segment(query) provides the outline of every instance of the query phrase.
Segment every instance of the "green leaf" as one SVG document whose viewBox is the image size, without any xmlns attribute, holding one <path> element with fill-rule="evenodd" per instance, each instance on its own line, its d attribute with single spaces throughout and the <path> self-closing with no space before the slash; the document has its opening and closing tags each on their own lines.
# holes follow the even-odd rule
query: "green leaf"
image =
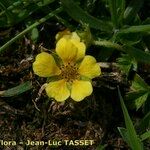
<svg viewBox="0 0 150 150">
<path fill-rule="evenodd" d="M 15 87 L 4 91 L 0 91 L 0 97 L 10 97 L 18 95 L 23 93 L 31 89 L 32 87 L 32 85 L 30 81 L 28 81 L 26 82 L 21 84 Z"/>
<path fill-rule="evenodd" d="M 121 71 L 127 75 L 128 75 L 130 70 L 131 70 L 132 67 L 135 72 L 137 69 L 137 64 L 136 60 L 132 57 L 126 54 L 122 54 L 122 57 L 119 57 L 117 60 L 117 65 L 120 69 Z"/>
<path fill-rule="evenodd" d="M 131 147 L 129 139 L 129 135 L 128 134 L 127 129 L 126 129 L 122 127 L 118 127 L 119 132 L 125 142 Z"/>
<path fill-rule="evenodd" d="M 137 111 L 143 104 L 144 104 L 147 99 L 149 95 L 150 94 L 146 91 L 135 91 L 133 92 L 128 92 L 126 96 L 127 101 L 130 108 L 136 108 Z"/>
<path fill-rule="evenodd" d="M 125 0 L 117 0 L 117 5 L 118 11 L 117 9 L 118 13 L 118 19 L 119 17 L 118 21 L 122 27 L 123 22 L 123 18 L 125 9 Z"/>
<path fill-rule="evenodd" d="M 139 33 L 139 32 L 143 33 L 146 32 L 150 32 L 150 25 L 149 24 L 147 25 L 141 25 L 135 26 L 131 26 L 125 29 L 121 29 L 117 34 L 119 35 L 120 34 L 135 33 Z"/>
<path fill-rule="evenodd" d="M 39 36 L 39 32 L 37 28 L 33 28 L 31 32 L 31 38 L 33 41 L 37 41 L 37 40 Z"/>
<path fill-rule="evenodd" d="M 147 139 L 150 138 L 150 130 L 144 133 L 140 136 L 142 142 L 143 141 Z"/>
<path fill-rule="evenodd" d="M 129 33 L 127 34 L 121 34 L 118 36 L 116 36 L 116 41 L 117 41 L 122 44 L 125 45 L 125 44 L 130 45 L 134 45 L 141 42 L 139 41 L 142 41 L 142 34 L 133 33 Z"/>
<path fill-rule="evenodd" d="M 124 47 L 123 45 L 124 52 L 128 53 L 130 56 L 136 59 L 136 61 L 144 63 L 150 64 L 150 53 L 149 52 L 145 52 L 132 46 L 126 45 Z"/>
<path fill-rule="evenodd" d="M 3 14 L 4 11 L 7 19 L 5 23 L 6 24 L 11 24 L 9 23 L 14 22 L 15 19 L 13 18 L 15 18 L 12 13 L 12 11 L 11 13 L 8 9 L 7 11 L 7 7 L 8 7 L 10 3 L 7 1 L 0 1 L 0 10 L 2 10 L 0 13 L 0 15 Z M 6 11 L 5 12 L 5 10 L 6 10 Z"/>
<path fill-rule="evenodd" d="M 111 19 L 113 23 L 115 28 L 119 28 L 119 24 L 122 25 L 122 21 L 125 8 L 125 0 L 109 0 L 108 3 L 109 1 L 109 6 L 111 15 Z"/>
<path fill-rule="evenodd" d="M 143 90 L 147 91 L 149 89 L 150 91 L 148 84 L 146 84 L 144 80 L 137 74 L 135 74 L 134 79 L 132 83 L 131 89 L 139 91 L 139 90 Z"/>
<path fill-rule="evenodd" d="M 117 9 L 117 5 L 116 7 L 117 3 L 116 0 L 110 0 L 108 1 L 109 3 L 110 11 L 111 15 L 111 19 L 113 23 L 115 28 L 117 28 L 118 24 L 117 20 L 118 22 Z"/>
<path fill-rule="evenodd" d="M 132 108 L 136 108 L 137 110 L 144 104 L 148 97 L 150 93 L 150 88 L 138 74 L 135 74 L 134 79 L 132 82 L 131 89 L 132 91 L 127 93 L 126 98 L 128 101 L 130 107 Z"/>
<path fill-rule="evenodd" d="M 135 101 L 136 110 L 137 110 L 144 104 L 148 97 L 149 93 L 146 93 L 144 94 L 140 97 L 137 99 Z"/>
<path fill-rule="evenodd" d="M 11 1 L 11 3 L 6 5 L 3 0 L 3 3 L 1 3 L 0 1 L 0 9 L 1 7 L 3 11 L 0 12 L 0 16 L 4 16 L 7 17 L 7 22 L 1 24 L 0 22 L 0 26 L 4 27 L 8 26 L 7 27 L 14 25 L 28 17 L 34 12 L 40 9 L 41 9 L 41 7 L 45 6 L 55 1 L 56 0 L 44 0 L 42 3 L 40 0 L 30 1 L 19 0 L 15 2 Z M 3 4 L 3 7 L 2 5 Z"/>
<path fill-rule="evenodd" d="M 119 96 L 122 109 L 124 117 L 126 127 L 127 131 L 127 133 L 130 143 L 132 150 L 144 150 L 142 143 L 141 144 L 140 140 L 137 135 L 131 119 L 128 113 L 128 111 L 125 105 L 119 89 L 119 86 L 118 88 L 118 92 Z"/>
<path fill-rule="evenodd" d="M 36 4 L 41 7 L 49 4 L 55 1 L 56 0 L 42 0 L 44 1 L 40 1 Z"/>
<path fill-rule="evenodd" d="M 127 24 L 131 22 L 135 17 L 142 6 L 143 2 L 143 0 L 132 0 L 129 4 L 129 5 L 126 9 L 124 13 L 124 18 L 126 24 L 127 22 Z"/>
<path fill-rule="evenodd" d="M 93 43 L 91 44 L 105 47 L 110 48 L 112 48 L 123 52 L 128 54 L 132 57 L 136 59 L 135 60 L 140 62 L 150 64 L 150 54 L 149 52 L 145 52 L 141 50 L 130 45 L 126 45 L 122 46 L 116 43 L 110 42 L 112 41 L 103 40 L 99 40 L 97 41 L 93 41 Z"/>
<path fill-rule="evenodd" d="M 112 27 L 108 22 L 100 20 L 90 15 L 82 9 L 72 0 L 61 0 L 63 6 L 65 11 L 75 20 L 81 23 L 82 22 L 88 24 L 89 24 L 89 25 L 91 28 L 100 29 L 101 31 L 112 32 Z"/>
</svg>

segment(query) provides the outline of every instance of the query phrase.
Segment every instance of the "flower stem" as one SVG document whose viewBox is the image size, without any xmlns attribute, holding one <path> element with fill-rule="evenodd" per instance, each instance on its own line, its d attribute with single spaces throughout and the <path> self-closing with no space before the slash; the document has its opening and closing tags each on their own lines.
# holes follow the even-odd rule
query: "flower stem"
<svg viewBox="0 0 150 150">
<path fill-rule="evenodd" d="M 6 43 L 2 46 L 0 48 L 0 52 L 2 52 L 9 46 L 13 43 L 18 39 L 22 37 L 31 30 L 37 26 L 41 24 L 50 18 L 54 16 L 56 16 L 54 15 L 62 11 L 62 7 L 61 7 L 57 9 L 47 15 L 34 23 L 20 33 Z"/>
<path fill-rule="evenodd" d="M 94 45 L 103 46 L 108 48 L 112 48 L 116 49 L 120 51 L 124 51 L 123 50 L 122 46 L 116 43 L 110 42 L 112 41 L 101 40 L 99 41 L 93 41 L 92 45 L 93 44 Z"/>
</svg>

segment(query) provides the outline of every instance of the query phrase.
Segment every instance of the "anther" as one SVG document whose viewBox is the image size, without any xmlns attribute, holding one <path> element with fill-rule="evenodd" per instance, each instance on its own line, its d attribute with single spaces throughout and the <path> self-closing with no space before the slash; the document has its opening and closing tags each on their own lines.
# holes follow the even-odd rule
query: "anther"
<svg viewBox="0 0 150 150">
<path fill-rule="evenodd" d="M 61 74 L 61 78 L 66 80 L 66 82 L 71 82 L 71 83 L 76 79 L 80 76 L 79 75 L 77 71 L 78 69 L 76 65 L 72 63 L 68 62 L 67 64 L 61 66 L 60 68 L 62 72 Z"/>
</svg>

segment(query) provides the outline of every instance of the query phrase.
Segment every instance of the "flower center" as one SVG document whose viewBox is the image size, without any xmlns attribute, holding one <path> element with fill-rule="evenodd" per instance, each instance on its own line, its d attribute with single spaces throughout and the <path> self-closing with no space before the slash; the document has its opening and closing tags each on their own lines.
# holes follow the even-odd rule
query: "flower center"
<svg viewBox="0 0 150 150">
<path fill-rule="evenodd" d="M 60 75 L 62 79 L 64 79 L 68 82 L 73 82 L 74 80 L 79 78 L 79 75 L 77 66 L 73 63 L 68 62 L 67 64 L 63 65 L 60 67 L 61 71 L 61 75 Z"/>
</svg>

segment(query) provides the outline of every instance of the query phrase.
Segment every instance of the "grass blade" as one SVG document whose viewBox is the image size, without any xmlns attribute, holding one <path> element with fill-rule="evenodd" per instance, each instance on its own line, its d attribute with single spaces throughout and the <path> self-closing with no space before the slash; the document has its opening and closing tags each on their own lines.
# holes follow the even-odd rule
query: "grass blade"
<svg viewBox="0 0 150 150">
<path fill-rule="evenodd" d="M 144 150 L 141 142 L 140 141 L 140 140 L 137 135 L 135 130 L 131 119 L 128 113 L 128 111 L 125 105 L 119 89 L 119 86 L 118 88 L 118 92 L 121 105 L 124 117 L 126 127 L 128 136 L 129 138 L 130 144 L 132 149 L 135 150 Z"/>
<path fill-rule="evenodd" d="M 125 142 L 131 147 L 128 134 L 127 129 L 126 129 L 122 127 L 118 127 L 119 132 Z"/>
<path fill-rule="evenodd" d="M 0 96 L 3 97 L 10 97 L 18 95 L 23 93 L 31 89 L 32 87 L 32 86 L 31 82 L 28 81 L 22 84 L 20 84 L 20 85 L 10 89 L 4 91 L 0 91 Z"/>
</svg>

